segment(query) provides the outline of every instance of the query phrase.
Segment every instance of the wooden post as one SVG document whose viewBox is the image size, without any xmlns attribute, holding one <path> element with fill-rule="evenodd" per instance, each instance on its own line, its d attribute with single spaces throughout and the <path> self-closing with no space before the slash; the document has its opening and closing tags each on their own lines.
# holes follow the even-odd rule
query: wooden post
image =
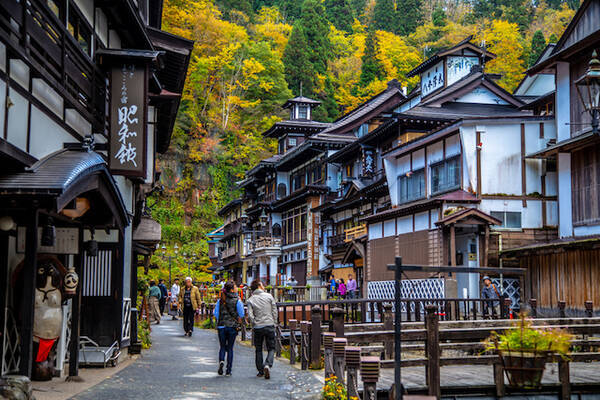
<svg viewBox="0 0 600 400">
<path fill-rule="evenodd" d="M 531 299 L 530 298 L 529 303 L 531 310 L 531 317 L 533 318 L 537 318 L 537 299 Z"/>
<path fill-rule="evenodd" d="M 321 342 L 321 306 L 315 305 L 311 310 L 311 368 L 318 369 L 320 368 Z"/>
<path fill-rule="evenodd" d="M 347 339 L 343 338 L 333 338 L 333 360 L 334 374 L 338 382 L 343 385 L 345 384 L 344 380 L 345 364 L 345 348 L 347 344 Z"/>
<path fill-rule="evenodd" d="M 333 331 L 336 335 L 336 337 L 340 337 L 338 338 L 344 337 L 344 315 L 345 313 L 343 309 L 339 307 L 335 307 L 332 311 L 333 317 Z"/>
<path fill-rule="evenodd" d="M 378 357 L 367 356 L 369 357 L 361 357 L 360 368 L 361 375 L 363 382 L 363 400 L 377 400 L 377 395 L 376 384 L 378 380 L 379 376 L 379 371 L 380 365 Z"/>
<path fill-rule="evenodd" d="M 593 302 L 591 301 L 586 301 L 585 303 L 586 317 L 591 318 L 593 317 Z"/>
<path fill-rule="evenodd" d="M 483 264 L 485 266 L 489 265 L 488 256 L 489 258 L 489 248 L 490 234 L 490 230 L 489 225 L 485 224 L 485 235 L 484 239 L 485 241 L 484 245 Z"/>
<path fill-rule="evenodd" d="M 440 361 L 439 338 L 439 325 L 438 316 L 436 315 L 437 307 L 434 305 L 426 305 L 426 334 L 427 340 L 426 345 L 427 367 L 427 378 L 428 394 L 439 399 L 441 397 L 440 380 Z"/>
<path fill-rule="evenodd" d="M 450 229 L 450 249 L 451 255 L 450 253 L 451 261 L 451 266 L 456 266 L 456 247 L 455 232 L 455 228 L 454 224 L 451 224 Z"/>
<path fill-rule="evenodd" d="M 300 325 L 301 335 L 300 349 L 301 369 L 306 370 L 308 369 L 309 361 L 309 337 L 310 329 L 309 322 L 305 321 L 301 321 Z"/>
<path fill-rule="evenodd" d="M 512 300 L 509 298 L 504 298 L 502 301 L 501 308 L 502 306 L 501 313 L 502 314 L 501 318 L 508 319 L 509 319 L 510 315 L 510 308 L 512 304 Z"/>
<path fill-rule="evenodd" d="M 500 398 L 505 396 L 504 372 L 504 370 L 502 362 L 498 360 L 493 366 L 494 381 L 496 388 L 496 397 Z"/>
<path fill-rule="evenodd" d="M 558 363 L 559 371 L 559 379 L 561 387 L 561 400 L 570 400 L 571 398 L 570 372 L 570 367 L 569 362 L 564 360 L 561 358 Z"/>
<path fill-rule="evenodd" d="M 335 333 L 329 332 L 322 333 L 324 350 L 324 368 L 325 378 L 328 378 L 334 375 L 333 354 L 333 340 L 335 337 Z"/>
<path fill-rule="evenodd" d="M 77 256 L 77 270 L 79 278 L 79 285 L 77 286 L 76 293 L 72 300 L 71 321 L 71 331 L 69 355 L 69 374 L 68 379 L 72 379 L 78 375 L 79 365 L 79 352 L 80 330 L 80 316 L 82 293 L 82 282 L 84 282 L 84 270 L 83 266 L 84 262 L 83 237 L 83 227 L 79 227 L 79 253 Z M 133 340 L 137 342 L 137 335 Z"/>
<path fill-rule="evenodd" d="M 33 348 L 33 330 L 35 299 L 35 287 L 37 272 L 38 229 L 38 210 L 34 209 L 28 216 L 26 229 L 25 260 L 21 275 L 21 278 L 23 282 L 21 314 L 20 338 L 21 342 L 21 353 L 19 369 L 19 374 L 31 377 L 32 370 Z"/>
<path fill-rule="evenodd" d="M 566 302 L 563 300 L 559 300 L 558 302 L 559 314 L 559 318 L 565 318 L 566 316 L 565 310 L 566 306 Z"/>
<path fill-rule="evenodd" d="M 360 367 L 360 347 L 356 347 L 346 346 L 345 351 L 345 355 L 347 375 L 346 377 L 347 387 L 348 400 L 354 397 L 359 398 L 358 387 L 358 370 Z"/>
<path fill-rule="evenodd" d="M 295 364 L 296 360 L 296 347 L 297 343 L 296 340 L 297 320 L 293 319 L 289 321 L 289 326 L 290 330 L 289 343 L 290 348 L 289 352 L 290 356 L 290 364 Z"/>
<path fill-rule="evenodd" d="M 394 322 L 392 308 L 392 304 L 388 303 L 383 305 L 384 309 L 383 317 L 384 315 L 383 328 L 386 331 L 392 331 L 394 328 Z M 394 342 L 392 337 L 388 337 L 390 338 L 385 339 L 384 346 L 384 359 L 393 359 L 394 349 Z"/>
<path fill-rule="evenodd" d="M 281 358 L 282 350 L 281 329 L 280 327 L 277 323 L 275 326 L 275 330 L 276 336 L 275 334 L 276 341 L 275 346 L 276 344 L 276 356 Z"/>
</svg>

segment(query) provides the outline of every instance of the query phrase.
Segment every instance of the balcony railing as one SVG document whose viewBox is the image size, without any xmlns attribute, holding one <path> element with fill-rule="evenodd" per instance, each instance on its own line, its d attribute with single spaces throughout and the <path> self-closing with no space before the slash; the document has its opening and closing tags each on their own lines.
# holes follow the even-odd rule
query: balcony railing
<svg viewBox="0 0 600 400">
<path fill-rule="evenodd" d="M 345 241 L 345 234 L 343 233 L 341 234 L 340 234 L 329 237 L 328 242 L 330 247 L 334 248 L 335 247 L 339 247 L 344 245 Z"/>
<path fill-rule="evenodd" d="M 265 248 L 276 248 L 281 247 L 282 243 L 282 242 L 281 238 L 271 237 L 263 237 L 256 240 L 255 249 L 255 251 Z"/>
<path fill-rule="evenodd" d="M 222 254 L 222 258 L 224 259 L 235 256 L 238 252 L 236 248 L 235 247 L 231 247 L 224 250 L 223 250 Z"/>
<path fill-rule="evenodd" d="M 224 230 L 224 236 L 227 237 L 233 234 L 239 233 L 241 229 L 241 224 L 239 220 L 234 220 L 225 225 Z"/>
<path fill-rule="evenodd" d="M 24 60 L 35 71 L 34 75 L 43 77 L 45 82 L 67 100 L 68 106 L 74 108 L 87 119 L 94 122 L 95 129 L 104 132 L 106 125 L 106 98 L 107 94 L 106 73 L 99 69 L 71 35 L 62 21 L 40 0 L 19 1 L 13 0 L 0 1 L 0 36 L 13 39 L 4 43 L 13 47 L 15 53 L 20 53 Z"/>
<path fill-rule="evenodd" d="M 344 242 L 350 242 L 355 239 L 364 235 L 367 233 L 367 226 L 364 224 L 348 229 L 345 230 L 345 237 Z"/>
</svg>

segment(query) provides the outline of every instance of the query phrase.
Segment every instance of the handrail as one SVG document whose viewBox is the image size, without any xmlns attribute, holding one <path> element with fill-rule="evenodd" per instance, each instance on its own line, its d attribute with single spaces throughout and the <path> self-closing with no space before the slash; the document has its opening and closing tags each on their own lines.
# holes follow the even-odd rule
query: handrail
<svg viewBox="0 0 600 400">
<path fill-rule="evenodd" d="M 357 238 L 366 234 L 367 234 L 367 228 L 366 224 L 362 224 L 345 230 L 345 237 L 344 241 L 349 242 Z"/>
</svg>

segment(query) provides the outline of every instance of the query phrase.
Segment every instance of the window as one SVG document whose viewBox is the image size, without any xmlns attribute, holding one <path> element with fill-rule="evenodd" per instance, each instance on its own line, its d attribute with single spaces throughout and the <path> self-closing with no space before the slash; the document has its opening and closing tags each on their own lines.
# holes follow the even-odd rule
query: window
<svg viewBox="0 0 600 400">
<path fill-rule="evenodd" d="M 92 37 L 91 30 L 87 24 L 84 20 L 84 18 L 80 16 L 71 9 L 69 12 L 67 29 L 79 44 L 82 49 L 87 55 L 91 57 L 92 53 Z"/>
<path fill-rule="evenodd" d="M 431 177 L 432 183 L 431 192 L 434 194 L 454 189 L 459 188 L 461 180 L 460 171 L 460 155 L 443 161 L 431 166 Z"/>
<path fill-rule="evenodd" d="M 308 119 L 308 107 L 306 106 L 299 106 L 298 109 L 298 118 L 301 119 Z"/>
<path fill-rule="evenodd" d="M 296 146 L 297 142 L 297 139 L 295 138 L 289 138 L 288 141 L 290 147 Z"/>
<path fill-rule="evenodd" d="M 522 227 L 521 216 L 521 212 L 497 211 L 492 211 L 491 216 L 498 219 L 502 221 L 502 225 L 497 226 L 500 228 L 519 229 Z"/>
<path fill-rule="evenodd" d="M 306 240 L 307 218 L 307 206 L 302 206 L 286 212 L 282 213 L 282 226 L 284 243 L 287 244 L 295 243 Z"/>
<path fill-rule="evenodd" d="M 345 166 L 345 169 L 346 177 L 353 177 L 353 164 L 349 164 Z"/>
<path fill-rule="evenodd" d="M 421 170 L 410 172 L 405 175 L 399 176 L 399 203 L 404 203 L 412 201 L 419 199 L 424 198 L 426 194 L 425 189 L 425 182 L 424 169 Z"/>
<path fill-rule="evenodd" d="M 292 253 L 294 252 L 290 253 L 290 261 L 294 261 L 294 253 Z"/>
</svg>

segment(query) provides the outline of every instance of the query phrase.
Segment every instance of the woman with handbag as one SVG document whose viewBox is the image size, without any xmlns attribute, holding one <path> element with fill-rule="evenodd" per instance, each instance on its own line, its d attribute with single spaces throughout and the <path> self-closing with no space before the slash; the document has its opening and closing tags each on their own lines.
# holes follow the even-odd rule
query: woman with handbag
<svg viewBox="0 0 600 400">
<path fill-rule="evenodd" d="M 242 320 L 244 317 L 244 308 L 243 303 L 239 300 L 236 286 L 234 282 L 228 281 L 224 286 L 214 310 L 214 315 L 217 322 L 217 327 L 220 346 L 218 374 L 223 376 L 223 370 L 225 362 L 225 356 L 227 356 L 226 376 L 231 376 L 233 357 L 233 349 L 238 331 L 241 329 Z"/>
</svg>

